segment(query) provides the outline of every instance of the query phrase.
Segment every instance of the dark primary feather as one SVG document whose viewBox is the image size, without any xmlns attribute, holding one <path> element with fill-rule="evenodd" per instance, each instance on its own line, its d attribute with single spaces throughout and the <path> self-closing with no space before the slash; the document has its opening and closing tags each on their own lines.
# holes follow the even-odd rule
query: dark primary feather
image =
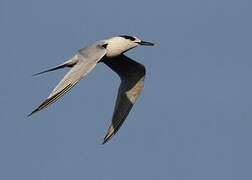
<svg viewBox="0 0 252 180">
<path fill-rule="evenodd" d="M 28 117 L 41 110 L 47 107 L 51 104 L 57 100 L 68 91 L 73 87 L 76 83 L 74 84 L 70 84 L 68 85 L 63 89 L 59 92 L 53 96 L 45 100 L 41 105 L 28 115 Z"/>
</svg>

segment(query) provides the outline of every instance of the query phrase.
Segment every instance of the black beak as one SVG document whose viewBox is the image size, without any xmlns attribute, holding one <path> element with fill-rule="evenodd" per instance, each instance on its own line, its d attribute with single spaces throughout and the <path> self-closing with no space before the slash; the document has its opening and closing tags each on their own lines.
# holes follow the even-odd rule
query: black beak
<svg viewBox="0 0 252 180">
<path fill-rule="evenodd" d="M 157 44 L 144 41 L 142 41 L 140 42 L 137 43 L 141 45 L 152 46 L 157 46 Z"/>
</svg>

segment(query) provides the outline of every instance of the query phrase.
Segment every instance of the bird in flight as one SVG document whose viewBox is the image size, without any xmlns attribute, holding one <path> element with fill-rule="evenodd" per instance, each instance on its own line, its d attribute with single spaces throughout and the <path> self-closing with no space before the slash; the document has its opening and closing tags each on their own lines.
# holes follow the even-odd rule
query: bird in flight
<svg viewBox="0 0 252 180">
<path fill-rule="evenodd" d="M 121 36 L 114 37 L 96 42 L 84 48 L 79 50 L 74 57 L 59 65 L 36 74 L 37 75 L 67 67 L 71 68 L 69 72 L 67 73 L 42 104 L 27 116 L 30 116 L 39 111 L 47 107 L 53 103 L 61 97 L 67 92 L 74 86 L 86 75 L 95 67 L 97 63 L 102 62 L 108 66 L 120 76 L 121 82 L 119 88 L 118 93 L 111 124 L 104 139 L 103 144 L 110 140 L 113 135 L 115 135 L 123 123 L 135 102 L 141 91 L 143 87 L 145 75 L 145 67 L 141 64 L 122 54 L 131 49 L 141 45 L 152 46 L 156 46 L 156 44 L 140 40 L 140 39 L 134 36 L 121 35 Z"/>
</svg>

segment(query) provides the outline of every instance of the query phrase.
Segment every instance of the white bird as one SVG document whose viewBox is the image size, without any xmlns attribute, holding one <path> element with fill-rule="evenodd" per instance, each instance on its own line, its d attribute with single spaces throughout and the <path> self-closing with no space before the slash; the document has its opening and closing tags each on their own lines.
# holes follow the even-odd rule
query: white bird
<svg viewBox="0 0 252 180">
<path fill-rule="evenodd" d="M 120 76 L 121 81 L 116 102 L 112 119 L 112 122 L 104 139 L 103 144 L 107 142 L 119 129 L 126 118 L 142 89 L 144 81 L 145 75 L 145 67 L 141 64 L 133 60 L 122 54 L 125 52 L 140 45 L 155 46 L 156 44 L 148 42 L 142 41 L 134 36 L 121 35 L 121 36 L 114 37 L 96 42 L 91 45 L 79 50 L 76 55 L 72 58 L 61 64 L 55 67 L 41 72 L 34 75 L 38 75 L 47 72 L 53 71 L 62 68 L 67 67 L 71 67 L 71 69 L 64 77 L 54 89 L 43 103 L 36 109 L 27 116 L 29 116 L 47 107 L 53 103 L 61 97 L 80 81 L 83 77 L 87 74 L 95 67 L 97 63 L 102 62 L 107 65 Z"/>
</svg>

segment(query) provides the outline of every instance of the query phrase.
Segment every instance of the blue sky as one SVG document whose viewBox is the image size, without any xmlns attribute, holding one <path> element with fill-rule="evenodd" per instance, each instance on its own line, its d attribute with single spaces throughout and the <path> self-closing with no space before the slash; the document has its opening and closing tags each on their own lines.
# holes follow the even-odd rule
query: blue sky
<svg viewBox="0 0 252 180">
<path fill-rule="evenodd" d="M 71 1 L 31 0 L 0 0 L 0 55 L 1 63 L 0 80 L 2 84 L 0 91 L 1 108 L 0 115 L 0 179 L 51 180 L 85 179 L 114 180 L 143 179 L 147 180 L 158 179 L 194 180 L 233 179 L 251 179 L 252 145 L 251 146 L 252 126 L 252 88 L 251 81 L 252 73 L 251 34 L 252 2 L 248 0 L 205 0 L 135 1 L 131 0 L 125 1 L 112 0 L 100 1 L 75 0 Z M 101 63 L 65 96 L 53 105 L 29 118 L 25 117 L 45 99 L 68 70 L 62 70 L 35 77 L 30 75 L 61 63 L 74 55 L 77 50 L 93 42 L 122 34 L 135 35 L 141 39 L 157 43 L 159 47 L 138 47 L 126 53 L 126 55 L 144 64 L 147 70 L 144 90 L 119 132 L 105 146 L 101 144 L 111 120 L 119 79 L 111 70 Z"/>
</svg>

